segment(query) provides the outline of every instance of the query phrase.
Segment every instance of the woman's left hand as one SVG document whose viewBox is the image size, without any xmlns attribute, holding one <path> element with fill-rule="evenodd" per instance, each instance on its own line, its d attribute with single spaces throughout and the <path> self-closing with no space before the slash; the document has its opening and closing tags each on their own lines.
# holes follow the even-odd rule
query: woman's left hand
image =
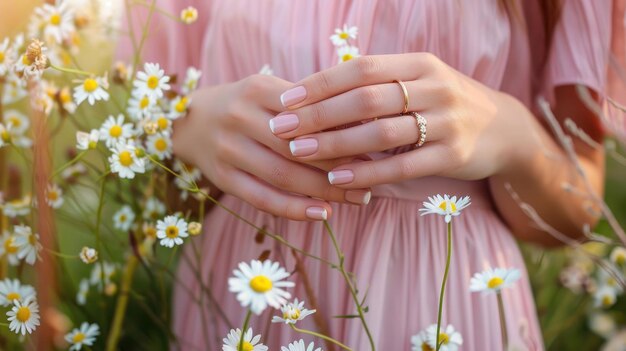
<svg viewBox="0 0 626 351">
<path fill-rule="evenodd" d="M 330 183 L 347 188 L 365 188 L 375 185 L 434 175 L 468 180 L 485 178 L 505 170 L 511 162 L 516 162 L 519 151 L 529 139 L 527 121 L 516 117 L 519 108 L 525 108 L 519 101 L 508 95 L 494 90 L 460 73 L 430 53 L 412 53 L 396 55 L 363 56 L 307 77 L 280 96 L 282 103 L 291 110 L 278 115 L 269 123 L 273 133 L 282 139 L 293 139 L 290 144 L 291 153 L 304 161 L 331 159 L 385 150 L 416 143 L 420 135 L 415 116 L 401 115 L 405 102 L 401 86 L 393 80 L 403 80 L 408 92 L 409 100 L 408 112 L 416 111 L 427 120 L 426 144 L 418 148 L 382 159 L 341 165 L 329 173 Z"/>
</svg>

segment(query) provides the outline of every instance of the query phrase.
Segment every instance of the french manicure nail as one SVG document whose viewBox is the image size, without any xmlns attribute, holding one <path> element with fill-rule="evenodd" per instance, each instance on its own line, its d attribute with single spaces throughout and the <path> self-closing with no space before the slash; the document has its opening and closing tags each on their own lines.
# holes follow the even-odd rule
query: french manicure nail
<svg viewBox="0 0 626 351">
<path fill-rule="evenodd" d="M 308 207 L 305 212 L 307 217 L 310 219 L 317 220 L 326 220 L 328 216 L 327 210 L 325 208 L 319 207 Z"/>
<path fill-rule="evenodd" d="M 328 179 L 330 184 L 336 185 L 349 183 L 353 181 L 354 179 L 354 173 L 350 170 L 338 170 L 336 171 L 332 171 L 328 173 Z"/>
<path fill-rule="evenodd" d="M 286 114 L 284 115 L 280 115 L 273 118 L 269 120 L 269 125 L 272 133 L 277 134 L 285 133 L 293 130 L 297 128 L 299 124 L 298 116 L 294 114 Z"/>
<path fill-rule="evenodd" d="M 318 140 L 311 138 L 306 138 L 304 139 L 300 139 L 292 140 L 289 144 L 290 150 L 293 156 L 308 156 L 314 154 L 318 149 Z"/>
<path fill-rule="evenodd" d="M 372 191 L 362 190 L 350 190 L 345 192 L 345 200 L 352 203 L 362 205 L 366 205 L 370 202 L 372 193 L 370 192 Z"/>
<path fill-rule="evenodd" d="M 307 94 L 306 90 L 303 86 L 299 86 L 294 88 L 290 89 L 283 93 L 280 97 L 281 102 L 284 107 L 289 107 L 298 103 L 302 101 L 306 98 Z"/>
</svg>

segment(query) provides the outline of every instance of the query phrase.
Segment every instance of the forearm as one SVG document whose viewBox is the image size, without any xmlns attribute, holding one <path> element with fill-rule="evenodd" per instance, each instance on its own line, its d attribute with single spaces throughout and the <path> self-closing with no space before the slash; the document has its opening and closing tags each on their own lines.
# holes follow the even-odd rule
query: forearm
<svg viewBox="0 0 626 351">
<path fill-rule="evenodd" d="M 601 199 L 604 185 L 604 155 L 602 151 L 593 149 L 578 140 L 574 140 L 578 165 L 584 174 L 584 178 L 580 174 L 575 163 L 571 160 L 552 134 L 545 129 L 525 106 L 516 100 L 507 106 L 512 114 L 521 120 L 520 135 L 525 138 L 523 145 L 512 152 L 512 156 L 505 169 L 489 179 L 493 199 L 500 213 L 517 238 L 550 246 L 563 244 L 540 228 L 520 207 L 519 203 L 512 197 L 511 190 L 518 195 L 520 200 L 530 205 L 545 222 L 555 229 L 573 239 L 580 238 L 583 234 L 583 228 L 586 223 L 592 227 L 598 219 L 594 214 L 597 210 L 593 198 Z M 573 113 L 567 109 L 557 109 L 554 113 Z M 566 192 L 564 185 L 575 190 Z"/>
</svg>

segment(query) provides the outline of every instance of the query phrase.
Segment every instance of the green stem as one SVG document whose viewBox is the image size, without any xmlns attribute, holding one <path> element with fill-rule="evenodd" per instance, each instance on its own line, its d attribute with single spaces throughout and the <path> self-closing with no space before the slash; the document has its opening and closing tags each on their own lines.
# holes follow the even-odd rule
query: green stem
<svg viewBox="0 0 626 351">
<path fill-rule="evenodd" d="M 243 326 L 241 333 L 240 341 L 239 342 L 238 351 L 244 351 L 243 347 L 244 345 L 244 336 L 248 328 L 252 312 L 250 309 L 248 309 Z"/>
<path fill-rule="evenodd" d="M 508 344 L 508 337 L 507 330 L 506 319 L 503 301 L 502 295 L 501 291 L 500 291 L 496 293 L 499 313 L 501 332 L 503 348 L 503 350 L 507 350 Z"/>
<path fill-rule="evenodd" d="M 443 303 L 445 288 L 448 276 L 451 258 L 452 252 L 452 222 L 450 221 L 447 225 L 447 253 L 446 264 L 439 298 L 438 311 L 437 325 L 436 336 L 437 334 L 436 343 L 436 351 L 439 351 L 441 344 L 439 341 L 440 337 L 441 322 L 442 316 Z"/>
<path fill-rule="evenodd" d="M 126 265 L 120 291 L 118 298 L 114 316 L 111 329 L 108 336 L 106 351 L 113 351 L 117 350 L 117 346 L 120 336 L 122 326 L 126 311 L 134 273 L 138 263 L 138 258 L 134 255 L 130 255 L 126 264 Z"/>
<path fill-rule="evenodd" d="M 64 170 L 77 162 L 84 156 L 87 151 L 88 150 L 84 150 L 77 155 L 70 161 L 65 164 L 58 169 L 51 175 L 49 179 L 51 180 L 54 178 Z"/>
<path fill-rule="evenodd" d="M 310 335 L 328 341 L 337 345 L 345 350 L 352 351 L 352 349 L 351 348 L 332 338 L 322 334 L 311 331 L 298 328 L 293 324 L 289 324 L 292 329 L 297 332 Z"/>
<path fill-rule="evenodd" d="M 50 68 L 52 68 L 54 69 L 62 72 L 75 74 L 89 76 L 93 76 L 93 74 L 92 73 L 80 70 L 63 67 L 57 66 L 51 63 L 50 64 Z"/>
<path fill-rule="evenodd" d="M 360 302 L 358 298 L 356 290 L 353 286 L 349 276 L 344 267 L 344 254 L 341 250 L 339 246 L 333 231 L 328 222 L 329 221 L 324 220 L 325 227 L 328 232 L 332 242 L 337 254 L 339 260 L 339 264 L 337 267 L 341 273 L 348 287 L 350 293 L 355 304 L 357 308 L 357 312 L 367 336 L 370 344 L 371 350 L 374 351 L 376 350 L 372 335 L 365 320 L 364 313 Z"/>
</svg>

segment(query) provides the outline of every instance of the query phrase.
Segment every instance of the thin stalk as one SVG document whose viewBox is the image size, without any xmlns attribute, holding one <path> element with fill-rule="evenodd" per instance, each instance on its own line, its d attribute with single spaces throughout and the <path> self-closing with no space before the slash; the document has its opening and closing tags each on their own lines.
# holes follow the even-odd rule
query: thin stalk
<svg viewBox="0 0 626 351">
<path fill-rule="evenodd" d="M 452 222 L 450 221 L 447 225 L 447 253 L 446 264 L 439 298 L 438 309 L 437 327 L 436 334 L 436 351 L 440 351 L 441 343 L 439 342 L 441 325 L 444 294 L 449 271 L 450 264 L 452 252 Z"/>
<path fill-rule="evenodd" d="M 508 344 L 508 339 L 506 319 L 503 301 L 502 295 L 501 291 L 500 291 L 496 293 L 498 306 L 500 323 L 502 340 L 503 348 L 503 350 L 507 350 Z"/>
<path fill-rule="evenodd" d="M 244 351 L 244 347 L 243 349 L 244 343 L 244 337 L 245 333 L 248 328 L 252 312 L 250 309 L 248 309 L 243 326 L 239 343 L 238 347 L 238 351 Z"/>
<path fill-rule="evenodd" d="M 114 316 L 112 326 L 107 339 L 107 344 L 106 351 L 113 351 L 117 350 L 117 345 L 119 340 L 121 329 L 125 315 L 132 283 L 134 272 L 139 261 L 135 255 L 129 255 L 129 257 L 125 267 L 121 288 L 118 298 Z"/>
<path fill-rule="evenodd" d="M 294 331 L 305 334 L 320 338 L 329 342 L 333 343 L 337 345 L 345 350 L 352 351 L 352 349 L 351 348 L 332 338 L 325 335 L 321 334 L 311 331 L 298 328 L 293 324 L 290 324 L 290 326 Z"/>
<path fill-rule="evenodd" d="M 93 74 L 92 73 L 80 70 L 57 66 L 51 63 L 50 64 L 50 68 L 52 68 L 59 71 L 67 73 L 82 75 L 89 76 L 93 76 Z"/>
</svg>

